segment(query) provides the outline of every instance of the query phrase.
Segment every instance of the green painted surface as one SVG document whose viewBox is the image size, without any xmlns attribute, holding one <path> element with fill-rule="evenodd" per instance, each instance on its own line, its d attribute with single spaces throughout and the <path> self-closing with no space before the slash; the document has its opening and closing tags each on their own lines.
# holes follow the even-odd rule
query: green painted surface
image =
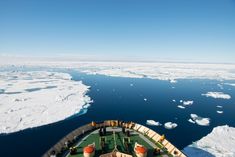
<svg viewBox="0 0 235 157">
<path fill-rule="evenodd" d="M 113 151 L 115 146 L 114 137 L 113 132 L 107 132 L 106 136 L 102 136 L 106 139 L 105 144 L 105 151 L 102 151 L 100 144 L 100 137 L 98 133 L 92 133 L 85 139 L 78 145 L 77 146 L 77 154 L 75 155 L 69 155 L 69 157 L 83 157 L 83 148 L 88 145 L 94 143 L 95 143 L 96 146 L 95 157 L 99 157 L 102 154 L 108 153 Z M 145 146 L 148 150 L 148 157 L 156 157 L 152 155 L 154 154 L 153 153 L 154 148 L 137 134 L 133 134 L 130 136 L 130 140 L 129 149 L 125 149 L 125 147 L 123 141 L 123 140 L 126 136 L 121 132 L 116 132 L 115 135 L 116 142 L 118 151 L 135 156 L 134 153 L 134 146 L 135 142 Z M 170 155 L 166 153 L 166 155 L 170 156 L 172 155 Z M 157 147 L 157 145 L 154 146 Z"/>
</svg>

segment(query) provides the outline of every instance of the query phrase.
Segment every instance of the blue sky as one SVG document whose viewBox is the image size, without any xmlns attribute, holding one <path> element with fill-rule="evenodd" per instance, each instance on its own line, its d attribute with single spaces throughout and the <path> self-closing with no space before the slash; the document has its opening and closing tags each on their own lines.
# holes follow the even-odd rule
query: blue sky
<svg viewBox="0 0 235 157">
<path fill-rule="evenodd" d="M 174 60 L 212 62 L 235 62 L 235 0 L 92 0 L 27 0 L 0 0 L 0 54 L 4 55 L 29 56 L 70 57 L 81 57 L 86 58 L 132 60 Z"/>
</svg>

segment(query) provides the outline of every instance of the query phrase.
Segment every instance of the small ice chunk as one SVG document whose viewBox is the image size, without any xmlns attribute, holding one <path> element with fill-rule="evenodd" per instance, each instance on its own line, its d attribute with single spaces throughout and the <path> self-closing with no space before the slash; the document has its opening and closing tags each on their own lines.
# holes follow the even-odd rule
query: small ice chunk
<svg viewBox="0 0 235 157">
<path fill-rule="evenodd" d="M 147 98 L 144 98 L 144 101 L 147 101 Z"/>
<path fill-rule="evenodd" d="M 185 109 L 185 107 L 181 105 L 179 105 L 176 107 L 183 109 Z"/>
<path fill-rule="evenodd" d="M 224 112 L 222 111 L 217 111 L 218 114 L 222 114 Z"/>
<path fill-rule="evenodd" d="M 195 120 L 194 122 L 191 118 L 187 120 L 190 121 L 188 122 L 195 124 Z"/>
<path fill-rule="evenodd" d="M 188 105 L 192 105 L 194 101 L 190 100 L 188 101 L 183 101 L 183 105 L 187 106 Z"/>
<path fill-rule="evenodd" d="M 192 114 L 190 115 L 193 121 L 197 124 L 203 126 L 208 126 L 210 123 L 210 119 L 208 118 L 203 118 L 195 114 Z"/>
<path fill-rule="evenodd" d="M 174 99 L 171 101 L 176 102 L 176 100 Z"/>
<path fill-rule="evenodd" d="M 177 127 L 178 125 L 176 123 L 170 122 L 166 122 L 164 125 L 165 128 L 168 129 L 173 129 Z"/>
<path fill-rule="evenodd" d="M 177 80 L 172 79 L 171 78 L 170 83 L 177 83 Z"/>
<path fill-rule="evenodd" d="M 182 101 L 184 100 L 180 100 L 180 103 L 184 102 Z"/>
<path fill-rule="evenodd" d="M 147 120 L 146 123 L 148 125 L 156 126 L 160 126 L 163 125 L 159 122 L 157 122 L 153 120 Z"/>
<path fill-rule="evenodd" d="M 131 83 L 130 85 L 132 88 L 133 84 L 133 83 Z"/>
<path fill-rule="evenodd" d="M 218 105 L 215 107 L 220 108 L 224 108 L 222 106 Z"/>
</svg>

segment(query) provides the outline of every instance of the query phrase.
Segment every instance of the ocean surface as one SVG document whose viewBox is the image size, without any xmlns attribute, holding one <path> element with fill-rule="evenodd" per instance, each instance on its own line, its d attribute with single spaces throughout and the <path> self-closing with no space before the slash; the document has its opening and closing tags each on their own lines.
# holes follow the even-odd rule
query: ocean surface
<svg viewBox="0 0 235 157">
<path fill-rule="evenodd" d="M 220 86 L 221 81 L 213 80 L 203 80 L 199 79 L 187 80 L 180 80 L 176 83 L 171 83 L 167 81 L 156 80 L 144 78 L 140 79 L 130 78 L 112 77 L 100 75 L 88 75 L 71 69 L 59 70 L 52 69 L 55 71 L 63 71 L 71 74 L 74 80 L 78 81 L 82 80 L 84 84 L 91 86 L 90 90 L 88 94 L 94 101 L 88 109 L 85 109 L 78 114 L 59 122 L 44 126 L 25 130 L 18 132 L 5 135 L 0 135 L 0 156 L 9 157 L 19 156 L 32 157 L 39 157 L 64 136 L 78 127 L 92 121 L 100 121 L 110 119 L 117 119 L 127 121 L 133 121 L 141 124 L 146 125 L 146 120 L 152 119 L 163 124 L 170 121 L 179 124 L 176 128 L 171 130 L 167 130 L 162 126 L 148 126 L 152 129 L 161 134 L 165 134 L 166 138 L 179 148 L 182 149 L 193 142 L 202 138 L 212 131 L 213 127 L 226 124 L 235 127 L 235 87 L 224 85 Z M 202 117 L 207 117 L 211 119 L 210 126 L 201 126 L 188 122 L 191 113 L 197 114 Z M 232 96 L 230 100 L 209 98 L 200 95 L 209 91 L 218 92 L 223 92 Z M 193 100 L 194 104 L 183 109 L 178 108 L 177 105 L 180 105 L 180 100 Z M 223 110 L 223 114 L 217 114 L 217 110 Z M 224 107 L 221 109 L 217 109 L 217 104 Z M 225 84 L 229 82 L 234 83 L 235 81 L 223 81 Z M 36 70 L 31 68 L 26 71 Z M 175 98 L 176 102 L 171 101 Z M 8 69 L 0 69 L 3 70 L 10 70 Z M 39 70 L 46 70 L 41 68 Z"/>
</svg>

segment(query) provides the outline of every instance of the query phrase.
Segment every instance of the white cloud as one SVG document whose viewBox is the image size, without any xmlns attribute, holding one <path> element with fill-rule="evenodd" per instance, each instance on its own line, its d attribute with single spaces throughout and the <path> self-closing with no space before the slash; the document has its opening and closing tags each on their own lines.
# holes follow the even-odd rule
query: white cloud
<svg viewBox="0 0 235 157">
<path fill-rule="evenodd" d="M 202 96 L 211 97 L 217 99 L 229 99 L 232 97 L 228 94 L 226 94 L 222 92 L 207 92 L 206 94 L 202 94 Z"/>
</svg>

